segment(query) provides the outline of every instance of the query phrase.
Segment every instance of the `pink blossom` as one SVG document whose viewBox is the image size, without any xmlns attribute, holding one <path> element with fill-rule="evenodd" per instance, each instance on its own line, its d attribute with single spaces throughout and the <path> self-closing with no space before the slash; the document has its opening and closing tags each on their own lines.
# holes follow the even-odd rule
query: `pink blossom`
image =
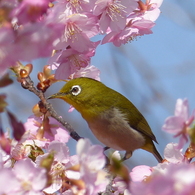
<svg viewBox="0 0 195 195">
<path fill-rule="evenodd" d="M 15 39 L 15 35 L 12 27 L 10 26 L 12 25 L 5 25 L 7 26 L 2 26 L 0 29 L 0 71 L 1 73 L 5 72 L 5 70 L 11 66 L 15 65 L 17 60 L 18 60 L 18 56 L 14 55 L 10 55 L 13 54 L 15 49 L 15 45 L 13 43 Z"/>
<path fill-rule="evenodd" d="M 12 165 L 11 156 L 7 154 L 0 148 L 0 169 L 6 168 L 10 168 Z"/>
<path fill-rule="evenodd" d="M 44 188 L 43 192 L 44 192 L 48 194 L 52 194 L 58 191 L 62 186 L 62 177 L 60 176 L 63 176 L 65 170 L 65 166 L 61 163 L 55 160 L 52 165 L 50 170 L 49 173 L 50 176 L 52 181 L 51 185 L 50 185 L 45 188 Z M 36 158 L 36 164 L 39 166 L 42 161 L 47 158 L 48 158 L 49 153 L 44 153 L 46 154 L 40 155 Z M 54 152 L 54 156 L 57 151 L 51 151 Z"/>
<path fill-rule="evenodd" d="M 180 195 L 184 195 L 193 194 L 193 193 L 195 189 L 195 169 L 194 165 L 182 163 L 178 164 L 169 164 L 165 170 L 166 171 L 162 172 L 154 171 L 154 172 L 146 182 L 132 182 L 131 184 L 131 188 L 130 188 L 133 195 L 141 195 L 144 191 L 144 195 L 158 194 L 159 195 L 171 195 L 175 194 Z"/>
<path fill-rule="evenodd" d="M 41 130 L 42 122 L 43 122 L 41 118 L 33 116 L 32 116 L 28 118 L 26 123 L 24 125 L 26 129 L 26 131 L 29 131 L 31 135 L 31 139 L 39 139 L 42 141 L 50 142 L 54 140 L 59 141 L 64 143 L 68 142 L 68 141 L 70 137 L 69 133 L 64 129 L 60 123 L 53 118 L 49 118 L 49 126 L 50 128 L 43 132 L 43 137 L 41 138 L 39 138 L 39 135 Z"/>
<path fill-rule="evenodd" d="M 127 185 L 122 178 L 118 177 L 114 178 L 112 187 L 114 192 L 114 195 L 116 195 L 123 194 L 126 189 L 127 189 Z"/>
<path fill-rule="evenodd" d="M 88 48 L 92 48 L 93 47 L 93 43 L 94 42 L 90 41 L 90 38 L 98 34 L 97 17 L 91 14 L 73 14 L 68 12 L 67 10 L 63 12 L 61 11 L 61 7 L 55 10 L 59 12 L 58 16 L 56 13 L 56 19 L 54 17 L 54 21 L 56 20 L 56 22 L 64 25 L 64 29 L 63 34 L 56 44 L 56 49 L 63 49 L 69 47 L 69 46 L 75 50 L 79 52 L 83 52 L 88 51 Z"/>
<path fill-rule="evenodd" d="M 122 45 L 120 44 L 125 44 L 129 42 L 130 41 L 132 41 L 135 37 L 140 36 L 146 34 L 150 34 L 153 32 L 150 30 L 154 25 L 154 23 L 148 20 L 143 19 L 139 18 L 135 19 L 131 18 L 129 18 L 127 23 L 124 29 L 118 32 L 112 31 L 103 38 L 102 43 L 103 44 L 110 42 L 113 42 L 114 45 L 118 47 Z"/>
<path fill-rule="evenodd" d="M 130 174 L 132 181 L 137 182 L 139 181 L 140 182 L 144 180 L 149 176 L 150 176 L 152 172 L 152 168 L 148 166 L 144 165 L 139 165 L 141 166 L 137 166 L 133 168 Z"/>
<path fill-rule="evenodd" d="M 64 164 L 70 163 L 70 159 L 69 148 L 63 143 L 57 141 L 53 141 L 49 144 L 48 149 L 49 154 L 50 152 L 54 152 L 55 161 L 60 162 Z M 70 166 L 69 164 L 68 168 Z"/>
<path fill-rule="evenodd" d="M 180 138 L 178 148 L 182 148 L 184 144 L 188 141 L 188 129 L 192 123 L 194 119 L 194 110 L 193 113 L 190 117 L 189 112 L 189 106 L 188 101 L 187 99 L 181 100 L 183 99 L 178 99 L 176 103 L 175 110 L 175 115 L 173 116 L 168 117 L 165 121 L 165 123 L 162 128 L 165 131 L 169 133 L 175 134 L 175 137 L 180 136 Z"/>
<path fill-rule="evenodd" d="M 14 55 L 14 56 L 18 56 L 18 59 L 21 60 L 26 61 L 30 61 L 37 58 L 44 57 L 48 57 L 51 55 L 52 51 L 54 48 L 56 40 L 61 36 L 62 26 L 58 24 L 46 24 L 46 23 L 42 21 L 42 22 L 24 25 L 23 28 L 18 29 L 17 34 L 17 36 L 15 40 L 15 44 L 17 45 L 17 50 L 15 50 Z M 28 51 L 27 49 L 25 50 L 24 48 L 28 48 Z"/>
<path fill-rule="evenodd" d="M 89 65 L 84 68 L 82 68 L 76 72 L 71 75 L 70 76 L 69 78 L 71 79 L 81 77 L 87 77 L 95 79 L 99 81 L 100 81 L 100 70 L 96 68 L 96 67 L 92 65 Z"/>
<path fill-rule="evenodd" d="M 12 12 L 11 16 L 14 18 L 18 18 L 17 19 L 20 25 L 21 24 L 22 24 L 30 22 L 35 22 L 45 13 L 46 13 L 48 7 L 49 1 L 50 0 L 23 0 Z"/>
<path fill-rule="evenodd" d="M 15 191 L 19 186 L 20 184 L 15 175 L 12 171 L 11 169 L 5 168 L 4 169 L 0 169 L 0 194 L 4 194 L 8 195 L 15 194 L 16 191 Z"/>
<path fill-rule="evenodd" d="M 57 191 L 62 187 L 63 179 L 64 179 L 63 175 L 65 174 L 66 176 L 67 169 L 74 165 L 78 164 L 78 160 L 77 156 L 70 156 L 69 152 L 69 148 L 63 143 L 56 141 L 52 141 L 48 146 L 46 150 L 48 151 L 43 155 L 39 155 L 36 160 L 36 163 L 39 165 L 41 161 L 45 158 L 50 154 L 54 154 L 54 160 L 52 164 L 50 172 L 50 176 L 52 177 L 52 184 L 48 187 L 44 189 L 44 192 L 51 194 L 52 194 Z"/>
<path fill-rule="evenodd" d="M 95 50 L 99 43 L 99 41 L 93 43 L 93 47 L 88 49 L 86 52 L 81 52 L 83 53 L 78 52 L 78 51 L 71 48 L 64 50 L 58 54 L 58 52 L 53 58 L 54 62 L 52 66 L 54 70 L 55 65 L 57 68 L 57 69 L 55 73 L 55 78 L 60 80 L 61 79 L 68 79 L 69 76 L 74 73 L 90 64 L 91 57 L 95 55 Z"/>
<path fill-rule="evenodd" d="M 96 0 L 76 0 L 78 1 L 72 0 L 57 0 L 57 2 L 61 3 L 63 7 L 63 4 L 66 8 L 67 9 L 71 11 L 73 12 L 71 13 L 76 13 L 91 12 L 94 6 Z"/>
<path fill-rule="evenodd" d="M 32 150 L 36 150 L 36 154 L 38 154 L 38 147 L 44 148 L 46 143 L 46 141 L 41 141 L 34 138 L 36 137 L 29 132 L 31 131 L 26 131 L 22 138 L 19 142 L 14 140 L 12 140 L 11 157 L 13 159 L 17 161 L 17 160 L 26 159 L 31 154 Z"/>
<path fill-rule="evenodd" d="M 168 162 L 173 163 L 179 163 L 183 162 L 184 159 L 184 155 L 182 153 L 182 149 L 178 149 L 178 144 L 169 143 L 169 145 L 168 143 L 164 150 L 164 157 Z"/>
<path fill-rule="evenodd" d="M 130 14 L 137 6 L 137 4 L 136 0 L 128 1 L 130 0 L 123 0 L 119 1 L 117 0 L 99 0 L 97 1 L 96 1 L 94 9 L 94 15 L 99 16 L 100 16 L 100 20 L 99 22 L 101 33 L 105 33 L 107 30 L 109 26 L 110 28 L 110 29 L 114 31 L 118 31 L 122 30 L 125 26 L 126 22 L 126 16 Z"/>
<path fill-rule="evenodd" d="M 41 195 L 42 194 L 41 192 L 44 188 L 45 187 L 47 182 L 46 169 L 42 168 L 36 167 L 35 163 L 34 163 L 29 159 L 23 159 L 25 160 L 20 160 L 16 162 L 12 170 L 15 175 L 17 179 L 20 184 L 20 188 L 17 189 L 18 192 L 23 193 L 27 193 L 27 192 L 39 194 Z"/>
<path fill-rule="evenodd" d="M 100 192 L 105 190 L 106 186 L 108 183 L 108 181 L 106 177 L 106 173 L 102 170 L 105 165 L 106 162 L 105 157 L 103 153 L 103 147 L 99 145 L 91 145 L 90 141 L 87 139 L 80 139 L 77 144 L 77 154 L 79 159 L 80 167 L 80 172 L 81 178 L 86 184 L 85 194 L 96 195 Z"/>
<path fill-rule="evenodd" d="M 11 153 L 11 157 L 15 160 L 19 160 L 27 158 L 30 153 L 31 149 L 30 144 L 32 145 L 32 146 L 34 145 L 33 140 L 31 143 L 27 142 L 25 143 L 18 142 L 20 143 L 18 143 L 14 146 L 13 147 Z"/>
<path fill-rule="evenodd" d="M 151 20 L 153 22 L 158 18 L 160 14 L 160 10 L 159 7 L 161 6 L 162 2 L 162 0 L 146 0 L 146 2 L 144 3 L 140 0 L 138 2 L 138 7 L 134 12 L 132 16 L 135 15 L 133 16 L 138 16 L 144 18 L 146 20 Z"/>
</svg>

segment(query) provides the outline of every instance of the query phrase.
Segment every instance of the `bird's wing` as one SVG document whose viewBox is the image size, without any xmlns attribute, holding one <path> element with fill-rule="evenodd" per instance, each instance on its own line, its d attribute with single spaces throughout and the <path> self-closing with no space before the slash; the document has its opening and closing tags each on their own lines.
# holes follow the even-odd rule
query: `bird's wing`
<svg viewBox="0 0 195 195">
<path fill-rule="evenodd" d="M 158 143 L 155 136 L 154 135 L 149 125 L 144 117 L 137 109 L 137 108 L 134 107 L 125 111 L 129 112 L 129 116 L 132 116 L 127 118 L 128 121 L 130 126 L 134 129 L 138 131 L 146 136 L 150 138 L 157 143 Z"/>
<path fill-rule="evenodd" d="M 154 135 L 150 127 L 147 122 L 143 117 L 137 124 L 136 129 L 136 130 L 145 135 L 149 137 L 154 141 L 157 143 L 158 143 L 155 136 Z"/>
</svg>

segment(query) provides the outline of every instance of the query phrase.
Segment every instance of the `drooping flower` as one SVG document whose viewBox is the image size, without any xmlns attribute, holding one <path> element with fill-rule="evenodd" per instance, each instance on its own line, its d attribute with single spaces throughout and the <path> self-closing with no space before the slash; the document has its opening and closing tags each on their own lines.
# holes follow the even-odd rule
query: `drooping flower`
<svg viewBox="0 0 195 195">
<path fill-rule="evenodd" d="M 100 17 L 99 23 L 101 32 L 102 33 L 106 33 L 106 32 L 109 27 L 112 31 L 116 31 L 117 32 L 121 30 L 125 27 L 126 22 L 126 18 L 137 6 L 137 1 L 135 0 L 130 1 L 128 0 L 120 0 L 122 1 L 114 0 L 100 0 L 96 1 L 93 14 Z"/>
<path fill-rule="evenodd" d="M 93 42 L 93 47 L 89 48 L 88 49 L 87 51 L 80 53 L 82 52 L 78 52 L 78 51 L 71 48 L 64 50 L 58 54 L 54 55 L 50 61 L 52 60 L 54 62 L 50 62 L 52 67 L 52 69 L 57 68 L 56 72 L 55 73 L 55 78 L 58 79 L 67 79 L 73 74 L 80 70 L 82 68 L 84 68 L 90 64 L 91 58 L 91 57 L 95 55 L 95 50 L 99 43 L 99 41 L 97 42 Z"/>
<path fill-rule="evenodd" d="M 188 101 L 187 99 L 181 100 L 183 99 L 178 99 L 176 103 L 175 110 L 175 115 L 173 116 L 168 117 L 165 121 L 165 123 L 162 128 L 165 131 L 169 133 L 175 134 L 175 137 L 180 136 L 179 145 L 178 143 L 178 148 L 182 148 L 184 144 L 188 141 L 188 129 L 192 123 L 194 119 L 194 110 L 192 115 L 189 114 L 189 106 Z"/>
<path fill-rule="evenodd" d="M 59 7 L 55 12 L 59 12 L 54 19 L 57 23 L 63 24 L 64 28 L 63 33 L 61 37 L 57 42 L 56 40 L 56 45 L 55 49 L 59 50 L 62 49 L 66 48 L 70 46 L 70 47 L 79 52 L 83 52 L 88 51 L 90 47 L 91 49 L 93 46 L 93 42 L 89 39 L 92 37 L 98 34 L 98 30 L 97 17 L 89 13 L 83 14 L 78 13 L 74 14 L 71 13 L 66 10 L 64 11 L 60 10 L 63 8 Z"/>
<path fill-rule="evenodd" d="M 143 19 L 144 18 L 138 18 L 134 19 L 132 18 L 128 18 L 125 28 L 119 31 L 112 31 L 105 36 L 102 41 L 102 44 L 104 44 L 109 42 L 113 42 L 114 45 L 118 47 L 119 47 L 123 44 L 125 44 L 131 41 L 138 36 L 141 36 L 145 34 L 150 34 L 152 33 L 151 29 L 154 25 L 154 23 L 152 21 Z"/>
</svg>

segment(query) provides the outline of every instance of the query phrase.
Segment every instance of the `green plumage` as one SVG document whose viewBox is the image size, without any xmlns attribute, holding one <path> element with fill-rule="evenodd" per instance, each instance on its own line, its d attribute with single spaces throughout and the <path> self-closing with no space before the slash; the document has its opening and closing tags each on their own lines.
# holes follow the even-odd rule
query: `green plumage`
<svg viewBox="0 0 195 195">
<path fill-rule="evenodd" d="M 109 88 L 102 83 L 93 79 L 82 77 L 68 81 L 59 92 L 49 97 L 50 98 L 58 98 L 62 99 L 74 107 L 80 112 L 82 116 L 87 122 L 90 128 L 94 134 L 100 141 L 108 146 L 118 150 L 126 150 L 126 158 L 130 156 L 132 152 L 136 149 L 141 148 L 150 152 L 156 157 L 159 162 L 163 160 L 160 155 L 154 146 L 153 141 L 157 142 L 155 137 L 150 128 L 147 122 L 143 116 L 133 104 L 125 97 L 119 93 Z"/>
</svg>

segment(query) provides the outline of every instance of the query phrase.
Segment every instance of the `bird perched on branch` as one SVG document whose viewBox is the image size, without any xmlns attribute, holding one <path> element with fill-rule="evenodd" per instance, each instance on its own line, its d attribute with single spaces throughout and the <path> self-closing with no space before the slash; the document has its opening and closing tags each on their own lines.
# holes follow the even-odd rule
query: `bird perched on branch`
<svg viewBox="0 0 195 195">
<path fill-rule="evenodd" d="M 140 148 L 149 152 L 154 155 L 158 162 L 162 162 L 162 158 L 157 150 L 153 142 L 153 141 L 157 143 L 157 141 L 148 124 L 146 120 L 136 107 L 125 97 L 116 91 L 106 86 L 102 83 L 96 80 L 90 78 L 82 77 L 80 78 L 72 79 L 66 83 L 58 93 L 52 95 L 47 99 L 59 98 L 63 100 L 74 107 L 82 116 L 87 122 L 89 127 L 98 140 L 104 144 L 108 147 L 121 151 L 126 151 L 125 155 L 124 160 L 130 158 L 133 151 Z"/>
</svg>

